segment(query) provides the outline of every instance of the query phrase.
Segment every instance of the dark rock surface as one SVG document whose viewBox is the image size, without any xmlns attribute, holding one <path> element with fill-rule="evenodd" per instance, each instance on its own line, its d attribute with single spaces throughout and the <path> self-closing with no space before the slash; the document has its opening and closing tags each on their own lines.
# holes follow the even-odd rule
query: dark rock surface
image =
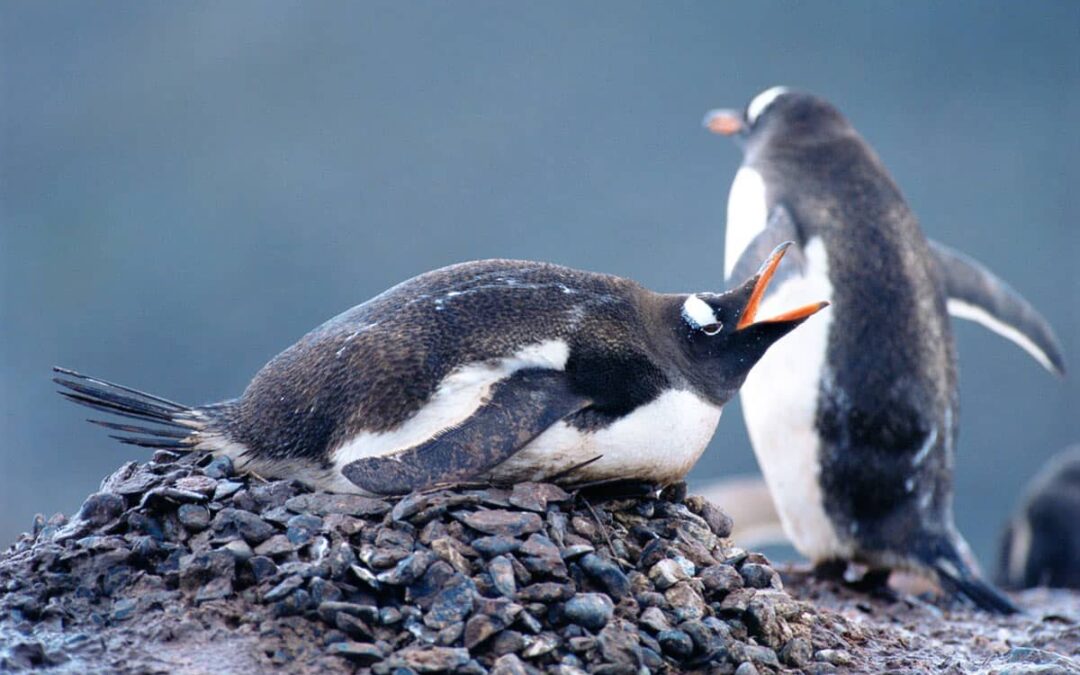
<svg viewBox="0 0 1080 675">
<path fill-rule="evenodd" d="M 0 671 L 47 668 L 60 672 L 292 672 L 457 673 L 836 672 L 1005 669 L 1009 672 L 1068 672 L 1080 643 L 1076 595 L 1057 595 L 1053 613 L 1001 619 L 904 600 L 887 604 L 791 573 L 788 589 L 765 557 L 733 548 L 726 539 L 732 523 L 720 510 L 702 499 L 669 489 L 659 498 L 599 499 L 544 484 L 520 484 L 511 489 L 462 487 L 391 499 L 312 493 L 299 483 L 235 476 L 230 461 L 159 452 L 152 463 L 123 465 L 72 519 L 37 517 L 33 528 L 0 557 Z"/>
</svg>

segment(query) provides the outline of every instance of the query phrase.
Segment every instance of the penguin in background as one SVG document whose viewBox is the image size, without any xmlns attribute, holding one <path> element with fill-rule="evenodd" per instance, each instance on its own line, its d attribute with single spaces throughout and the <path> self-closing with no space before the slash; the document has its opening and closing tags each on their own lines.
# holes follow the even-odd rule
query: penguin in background
<svg viewBox="0 0 1080 675">
<path fill-rule="evenodd" d="M 1006 529 L 1001 544 L 997 582 L 1007 588 L 1023 589 L 1039 586 L 1080 589 L 1080 445 L 1074 445 L 1053 456 L 1027 486 L 1022 500 Z"/>
<path fill-rule="evenodd" d="M 429 272 L 404 282 L 324 323 L 263 366 L 239 398 L 193 407 L 58 367 L 55 381 L 68 399 L 126 421 L 89 420 L 116 432 L 123 443 L 182 452 L 198 450 L 232 458 L 240 469 L 269 477 L 296 478 L 322 490 L 383 495 L 402 494 L 440 484 L 482 480 L 504 483 L 551 480 L 567 483 L 635 481 L 661 487 L 681 480 L 701 455 L 715 431 L 724 404 L 735 395 L 747 373 L 768 348 L 828 304 L 815 302 L 759 320 L 758 305 L 790 244 L 780 244 L 744 283 L 724 293 L 660 294 L 627 279 L 530 261 L 490 260 L 464 263 Z"/>
<path fill-rule="evenodd" d="M 1011 288 L 975 261 L 927 238 L 880 159 L 842 114 L 826 99 L 776 86 L 756 96 L 743 111 L 713 110 L 704 119 L 709 131 L 734 138 L 745 155 L 730 190 L 725 238 L 725 274 L 737 277 L 776 241 L 794 241 L 790 264 L 774 282 L 762 306 L 786 305 L 810 296 L 832 302 L 831 311 L 809 319 L 800 332 L 768 353 L 747 379 L 741 392 L 742 407 L 752 446 L 790 541 L 824 573 L 842 571 L 849 560 L 869 566 L 868 584 L 885 584 L 892 568 L 927 574 L 951 595 L 964 595 L 980 608 L 1005 614 L 1017 611 L 1012 602 L 980 577 L 965 541 L 955 527 L 952 508 L 952 477 L 958 417 L 956 354 L 948 314 L 977 321 L 1021 346 L 1046 369 L 1061 376 L 1065 369 L 1059 343 L 1045 319 Z M 774 386 L 779 373 L 784 373 L 784 387 Z"/>
</svg>

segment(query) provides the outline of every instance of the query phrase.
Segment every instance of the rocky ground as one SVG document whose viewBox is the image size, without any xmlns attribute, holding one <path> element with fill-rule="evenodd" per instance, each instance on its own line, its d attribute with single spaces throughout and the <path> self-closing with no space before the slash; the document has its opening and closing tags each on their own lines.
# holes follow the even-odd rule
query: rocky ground
<svg viewBox="0 0 1080 675">
<path fill-rule="evenodd" d="M 1071 672 L 1080 658 L 1080 595 L 1032 591 L 1017 598 L 1029 614 L 1000 619 L 911 598 L 889 601 L 867 597 L 793 569 L 785 571 L 786 584 L 765 558 L 730 546 L 730 519 L 706 501 L 670 490 L 657 498 L 568 493 L 551 484 L 521 484 L 510 489 L 458 486 L 396 500 L 312 493 L 298 483 L 234 476 L 229 461 L 160 452 L 149 464 L 129 463 L 111 475 L 73 518 L 41 519 L 0 558 L 0 671 L 39 668 L 65 672 L 337 672 L 582 673 L 699 672 L 749 674 L 760 672 Z"/>
</svg>

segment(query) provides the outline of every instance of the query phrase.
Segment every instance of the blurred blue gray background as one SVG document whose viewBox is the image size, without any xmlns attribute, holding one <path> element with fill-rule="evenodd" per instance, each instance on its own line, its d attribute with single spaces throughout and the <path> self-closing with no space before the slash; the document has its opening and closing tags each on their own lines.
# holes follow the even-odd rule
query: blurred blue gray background
<svg viewBox="0 0 1080 675">
<path fill-rule="evenodd" d="M 457 261 L 494 256 L 540 259 L 632 277 L 660 291 L 720 289 L 725 195 L 740 158 L 735 146 L 700 129 L 703 112 L 715 106 L 742 106 L 757 91 L 779 82 L 811 90 L 835 101 L 880 153 L 916 210 L 928 235 L 966 250 L 1008 279 L 1051 318 L 1065 346 L 1072 378 L 1057 381 L 1006 341 L 970 324 L 959 325 L 963 411 L 957 470 L 956 519 L 985 563 L 1022 485 L 1055 450 L 1080 439 L 1080 233 L 1080 3 L 634 3 L 376 2 L 342 3 L 7 2 L 0 6 L 0 172 L 0 546 L 30 526 L 34 512 L 72 511 L 112 468 L 150 454 L 114 443 L 53 392 L 49 368 L 58 363 L 189 403 L 237 396 L 262 363 L 325 319 L 414 274 Z M 756 471 L 739 412 L 730 408 L 708 453 L 692 474 L 695 480 Z"/>
</svg>

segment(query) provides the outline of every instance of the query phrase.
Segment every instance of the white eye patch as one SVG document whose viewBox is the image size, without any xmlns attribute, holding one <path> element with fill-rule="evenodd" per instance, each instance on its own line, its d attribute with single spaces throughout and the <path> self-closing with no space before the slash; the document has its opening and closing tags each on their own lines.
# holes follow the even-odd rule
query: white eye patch
<svg viewBox="0 0 1080 675">
<path fill-rule="evenodd" d="M 753 125 L 760 116 L 773 102 L 778 97 L 788 91 L 787 87 L 777 86 L 766 90 L 758 95 L 749 103 L 746 113 L 746 117 L 749 124 Z"/>
<path fill-rule="evenodd" d="M 713 309 L 703 300 L 695 295 L 689 295 L 684 302 L 682 309 L 682 315 L 685 321 L 693 327 L 698 328 L 717 323 Z"/>
</svg>

